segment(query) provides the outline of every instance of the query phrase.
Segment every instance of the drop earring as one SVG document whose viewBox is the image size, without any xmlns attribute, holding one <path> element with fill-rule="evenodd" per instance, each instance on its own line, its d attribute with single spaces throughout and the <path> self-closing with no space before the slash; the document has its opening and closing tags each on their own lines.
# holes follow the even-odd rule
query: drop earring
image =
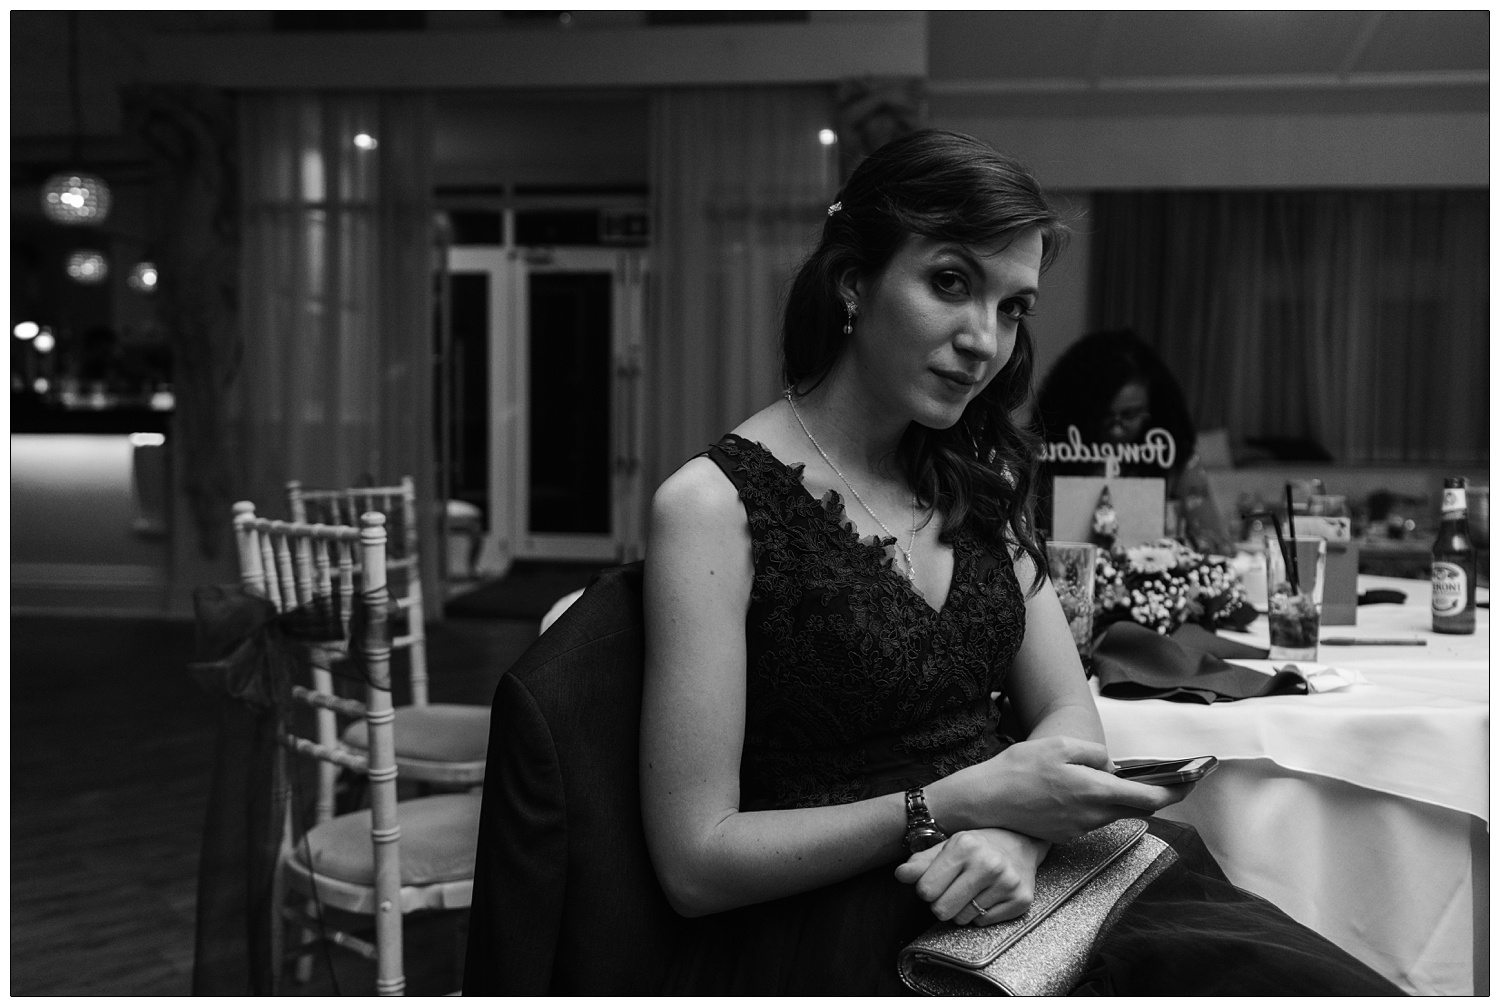
<svg viewBox="0 0 1500 1007">
<path fill-rule="evenodd" d="M 846 321 L 843 330 L 845 336 L 851 335 L 853 330 L 853 321 L 857 313 L 857 309 L 854 301 L 845 301 L 846 313 Z"/>
</svg>

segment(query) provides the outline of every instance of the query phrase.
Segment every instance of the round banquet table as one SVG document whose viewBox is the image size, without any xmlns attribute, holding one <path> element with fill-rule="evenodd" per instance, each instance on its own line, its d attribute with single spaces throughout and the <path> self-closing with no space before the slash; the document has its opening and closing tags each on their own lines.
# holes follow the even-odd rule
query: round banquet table
<svg viewBox="0 0 1500 1007">
<path fill-rule="evenodd" d="M 1096 697 L 1112 757 L 1167 759 L 1213 754 L 1221 764 L 1186 800 L 1160 814 L 1195 826 L 1232 882 L 1273 902 L 1413 994 L 1463 995 L 1488 992 L 1488 608 L 1478 610 L 1478 629 L 1472 637 L 1431 634 L 1429 583 L 1361 575 L 1358 588 L 1395 588 L 1407 593 L 1406 603 L 1359 606 L 1357 626 L 1322 626 L 1321 637 L 1421 638 L 1425 646 L 1322 646 L 1318 662 L 1359 672 L 1366 681 L 1337 691 L 1205 704 Z M 1263 615 L 1247 632 L 1220 635 L 1265 647 L 1266 627 Z"/>
</svg>

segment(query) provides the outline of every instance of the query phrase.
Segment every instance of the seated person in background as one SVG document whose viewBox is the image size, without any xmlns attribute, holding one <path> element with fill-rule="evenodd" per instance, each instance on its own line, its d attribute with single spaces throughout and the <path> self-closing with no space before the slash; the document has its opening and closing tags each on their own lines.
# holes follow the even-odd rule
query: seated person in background
<svg viewBox="0 0 1500 1007">
<path fill-rule="evenodd" d="M 1131 444 L 1144 442 L 1148 431 L 1159 427 L 1171 434 L 1177 449 L 1173 466 L 1165 472 L 1154 464 L 1123 464 L 1120 473 L 1127 477 L 1165 477 L 1169 519 L 1166 527 L 1169 534 L 1177 533 L 1198 551 L 1232 556 L 1236 550 L 1215 502 L 1196 451 L 1197 435 L 1179 386 L 1158 355 L 1130 330 L 1096 332 L 1077 341 L 1060 357 L 1043 382 L 1038 401 L 1038 422 L 1047 443 L 1068 441 L 1069 426 L 1077 427 L 1083 444 Z M 1050 526 L 1051 480 L 1055 475 L 1103 475 L 1103 462 L 1050 462 L 1043 465 L 1038 519 Z M 1174 507 L 1178 521 L 1170 520 Z"/>
</svg>

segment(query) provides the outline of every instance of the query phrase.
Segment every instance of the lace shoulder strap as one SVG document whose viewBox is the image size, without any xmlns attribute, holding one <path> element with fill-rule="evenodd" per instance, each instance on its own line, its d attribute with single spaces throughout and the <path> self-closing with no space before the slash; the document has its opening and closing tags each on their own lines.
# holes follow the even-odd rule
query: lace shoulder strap
<svg viewBox="0 0 1500 1007">
<path fill-rule="evenodd" d="M 786 465 L 762 445 L 734 434 L 729 434 L 707 449 L 705 454 L 716 463 L 735 487 L 748 510 L 752 511 L 809 498 L 801 482 L 803 465 Z"/>
</svg>

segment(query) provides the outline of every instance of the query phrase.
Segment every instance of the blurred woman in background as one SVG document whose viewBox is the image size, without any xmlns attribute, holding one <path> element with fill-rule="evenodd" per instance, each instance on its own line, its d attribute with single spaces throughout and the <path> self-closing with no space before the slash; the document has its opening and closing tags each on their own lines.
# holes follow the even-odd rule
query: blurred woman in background
<svg viewBox="0 0 1500 1007">
<path fill-rule="evenodd" d="M 1131 330 L 1096 332 L 1077 341 L 1059 358 L 1043 382 L 1038 401 L 1038 419 L 1045 442 L 1068 442 L 1070 426 L 1078 430 L 1082 444 L 1142 444 L 1152 430 L 1165 430 L 1172 438 L 1176 449 L 1172 466 L 1165 471 L 1155 464 L 1127 463 L 1121 465 L 1121 476 L 1165 478 L 1168 509 L 1167 534 L 1178 533 L 1198 551 L 1234 556 L 1234 541 L 1227 531 L 1197 453 L 1197 435 L 1179 385 L 1160 357 Z M 1049 462 L 1041 473 L 1039 521 L 1049 527 L 1052 478 L 1058 475 L 1103 475 L 1103 462 Z"/>
</svg>

